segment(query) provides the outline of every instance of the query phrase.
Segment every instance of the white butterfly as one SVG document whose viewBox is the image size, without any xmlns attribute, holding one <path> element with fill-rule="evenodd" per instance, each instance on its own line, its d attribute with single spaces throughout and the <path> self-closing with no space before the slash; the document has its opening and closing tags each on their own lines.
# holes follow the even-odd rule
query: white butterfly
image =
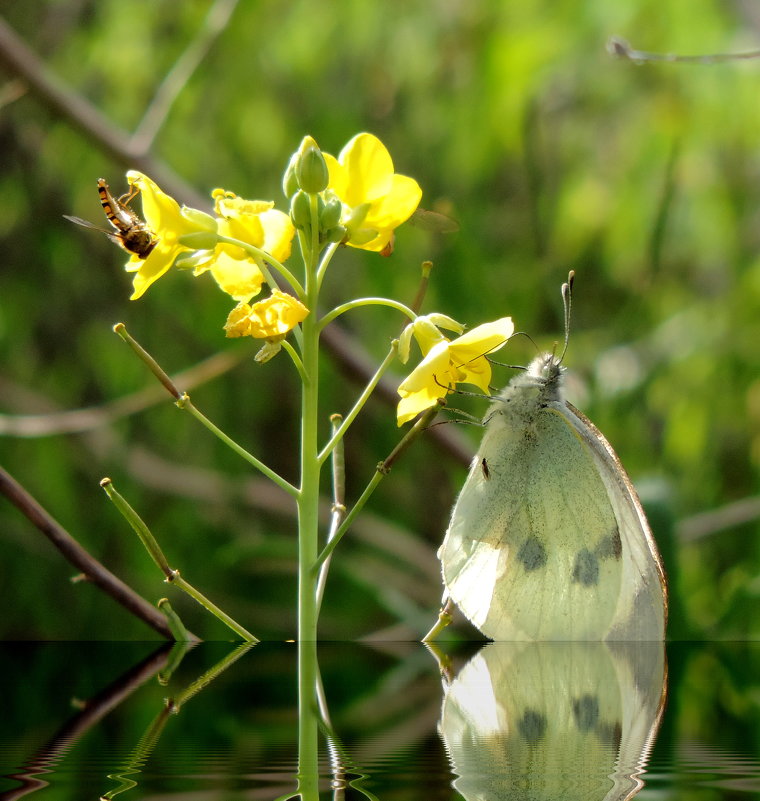
<svg viewBox="0 0 760 801">
<path fill-rule="evenodd" d="M 515 377 L 492 404 L 485 419 L 486 432 L 455 506 L 439 555 L 448 596 L 483 634 L 494 640 L 663 640 L 667 613 L 665 577 L 658 551 L 636 492 L 615 452 L 599 430 L 564 398 L 562 358 L 547 354 L 537 357 L 524 373 Z M 563 288 L 567 322 L 573 274 Z"/>
</svg>

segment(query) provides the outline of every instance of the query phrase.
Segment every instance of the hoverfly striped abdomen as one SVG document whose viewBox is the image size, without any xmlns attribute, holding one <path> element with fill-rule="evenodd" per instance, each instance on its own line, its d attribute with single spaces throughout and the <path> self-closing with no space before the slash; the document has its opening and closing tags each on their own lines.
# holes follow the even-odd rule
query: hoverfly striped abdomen
<svg viewBox="0 0 760 801">
<path fill-rule="evenodd" d="M 136 255 L 142 259 L 146 258 L 156 245 L 158 240 L 145 223 L 128 205 L 139 193 L 138 187 L 132 186 L 129 193 L 117 199 L 111 193 L 105 179 L 100 178 L 98 182 L 98 190 L 102 207 L 109 222 L 116 231 L 110 237 L 125 250 Z"/>
</svg>

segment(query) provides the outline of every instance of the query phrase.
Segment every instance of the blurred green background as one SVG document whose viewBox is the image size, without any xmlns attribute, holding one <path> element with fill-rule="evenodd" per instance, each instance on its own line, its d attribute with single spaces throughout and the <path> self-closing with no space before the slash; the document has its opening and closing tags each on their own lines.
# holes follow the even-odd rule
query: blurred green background
<svg viewBox="0 0 760 801">
<path fill-rule="evenodd" d="M 377 293 L 411 302 L 424 258 L 436 262 L 424 310 L 441 311 L 471 326 L 508 314 L 544 348 L 562 336 L 560 286 L 571 267 L 577 275 L 567 394 L 605 432 L 640 490 L 671 577 L 671 638 L 745 638 L 760 635 L 760 616 L 753 615 L 760 589 L 758 466 L 760 459 L 760 222 L 759 60 L 708 65 L 632 63 L 610 57 L 604 45 L 616 33 L 643 50 L 696 53 L 752 50 L 760 40 L 760 12 L 750 0 L 653 0 L 380 2 L 336 2 L 240 2 L 181 91 L 149 150 L 159 182 L 172 173 L 205 197 L 217 185 L 246 197 L 282 200 L 279 180 L 290 155 L 307 132 L 333 154 L 356 132 L 370 130 L 387 144 L 398 172 L 414 175 L 424 189 L 422 206 L 446 212 L 460 221 L 460 233 L 442 236 L 405 226 L 390 259 L 346 249 L 330 265 L 326 303 Z M 67 223 L 62 213 L 102 221 L 94 181 L 104 175 L 118 192 L 127 168 L 141 165 L 105 138 L 75 129 L 70 108 L 58 108 L 4 66 L 0 88 L 0 462 L 90 551 L 152 602 L 168 592 L 153 564 L 97 485 L 106 474 L 149 522 L 173 566 L 259 636 L 282 639 L 295 633 L 295 526 L 292 514 L 242 462 L 159 393 L 147 409 L 121 417 L 112 403 L 153 385 L 145 370 L 110 329 L 121 320 L 170 373 L 188 368 L 219 352 L 238 353 L 242 344 L 222 337 L 229 301 L 211 282 L 170 273 L 133 304 L 123 256 L 106 238 Z M 323 608 L 323 638 L 419 637 L 433 621 L 441 591 L 435 554 L 466 470 L 427 436 L 398 464 L 336 554 Z M 114 125 L 133 132 L 176 61 L 206 35 L 208 10 L 224 3 L 66 2 L 1 3 L 4 20 L 43 61 L 49 77 L 91 102 Z M 155 635 L 91 587 L 69 581 L 74 570 L 4 498 L 0 505 L 0 637 L 7 639 L 137 639 Z M 255 345 L 242 345 L 244 356 L 234 368 L 193 389 L 193 401 L 216 423 L 291 479 L 295 479 L 298 383 L 287 359 L 254 365 Z M 398 440 L 392 406 L 378 400 L 369 405 L 346 441 L 349 502 Z M 377 362 L 403 321 L 380 308 L 342 317 L 346 332 Z M 324 369 L 324 415 L 348 409 L 360 388 L 333 361 Z M 88 430 L 67 434 L 56 416 L 30 422 L 17 416 L 105 407 Z M 173 593 L 172 602 L 195 633 L 211 638 L 227 636 L 219 624 Z M 508 363 L 527 363 L 536 348 L 520 338 L 501 353 Z M 462 396 L 451 403 L 481 416 L 486 402 Z M 478 428 L 447 426 L 475 451 Z M 505 384 L 512 372 L 497 367 L 494 383 Z"/>
</svg>

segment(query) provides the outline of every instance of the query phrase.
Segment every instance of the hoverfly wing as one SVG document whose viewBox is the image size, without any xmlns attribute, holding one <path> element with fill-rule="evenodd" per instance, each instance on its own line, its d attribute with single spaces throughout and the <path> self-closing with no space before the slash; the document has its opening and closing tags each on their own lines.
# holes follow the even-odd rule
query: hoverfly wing
<svg viewBox="0 0 760 801">
<path fill-rule="evenodd" d="M 61 215 L 67 220 L 83 227 L 98 231 L 106 235 L 109 239 L 117 244 L 121 245 L 120 237 L 105 228 L 98 226 L 80 217 L 68 215 Z"/>
<path fill-rule="evenodd" d="M 64 214 L 63 217 L 68 220 L 74 223 L 83 227 L 89 228 L 100 231 L 104 233 L 109 233 L 105 229 L 79 217 Z"/>
<path fill-rule="evenodd" d="M 447 215 L 435 211 L 419 208 L 409 218 L 410 224 L 423 230 L 436 233 L 453 233 L 459 231 L 460 225 L 458 221 Z"/>
</svg>

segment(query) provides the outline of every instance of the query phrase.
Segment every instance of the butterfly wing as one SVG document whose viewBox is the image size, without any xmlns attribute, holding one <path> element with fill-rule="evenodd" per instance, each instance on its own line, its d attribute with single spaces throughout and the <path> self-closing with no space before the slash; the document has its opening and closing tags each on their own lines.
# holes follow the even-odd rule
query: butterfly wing
<svg viewBox="0 0 760 801">
<path fill-rule="evenodd" d="M 564 402 L 554 402 L 536 410 L 528 425 L 517 425 L 511 416 L 494 412 L 453 513 L 452 520 L 439 553 L 446 587 L 453 601 L 486 636 L 499 640 L 595 640 L 605 638 L 613 625 L 625 572 L 619 523 L 598 466 L 598 458 L 571 419 Z"/>
<path fill-rule="evenodd" d="M 637 494 L 617 455 L 605 437 L 588 418 L 570 404 L 565 403 L 567 420 L 575 429 L 589 448 L 614 509 L 621 537 L 623 569 L 623 590 L 607 640 L 664 640 L 667 615 L 667 598 L 665 574 L 656 544 Z"/>
</svg>

